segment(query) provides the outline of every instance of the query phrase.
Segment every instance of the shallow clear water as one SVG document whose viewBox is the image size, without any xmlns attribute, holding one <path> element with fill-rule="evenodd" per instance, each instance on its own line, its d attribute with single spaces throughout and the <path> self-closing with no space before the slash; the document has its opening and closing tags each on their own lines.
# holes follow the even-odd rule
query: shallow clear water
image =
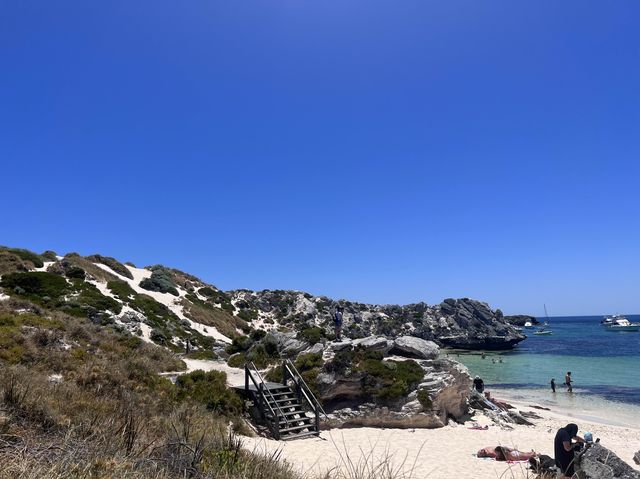
<svg viewBox="0 0 640 479">
<path fill-rule="evenodd" d="M 549 328 L 554 333 L 549 336 L 533 336 L 534 329 L 526 329 L 527 339 L 512 351 L 498 353 L 486 352 L 484 360 L 480 352 L 468 353 L 449 351 L 443 352 L 466 365 L 472 375 L 480 375 L 488 387 L 502 390 L 509 394 L 565 406 L 577 406 L 589 409 L 589 403 L 594 407 L 604 401 L 612 401 L 619 404 L 608 407 L 619 407 L 622 413 L 628 409 L 624 405 L 640 405 L 640 332 L 611 332 L 600 326 L 601 316 L 593 317 L 554 317 L 549 319 Z M 568 394 L 562 384 L 567 370 L 572 372 L 574 395 Z M 555 377 L 557 393 L 553 397 L 548 383 Z M 626 315 L 631 322 L 640 322 L 640 315 Z"/>
</svg>

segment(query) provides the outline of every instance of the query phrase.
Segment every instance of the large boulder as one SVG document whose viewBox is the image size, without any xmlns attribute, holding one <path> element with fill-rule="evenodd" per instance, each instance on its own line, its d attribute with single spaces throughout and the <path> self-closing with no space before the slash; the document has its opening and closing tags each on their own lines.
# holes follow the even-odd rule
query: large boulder
<svg viewBox="0 0 640 479">
<path fill-rule="evenodd" d="M 279 352 L 285 356 L 289 356 L 297 354 L 303 351 L 309 346 L 306 342 L 296 339 L 296 333 L 271 332 L 266 336 L 273 339 L 277 345 Z"/>
<path fill-rule="evenodd" d="M 619 458 L 616 454 L 599 444 L 594 444 L 586 449 L 586 451 L 580 455 L 577 461 L 578 469 L 581 473 L 581 477 L 585 479 L 640 479 L 640 472 L 636 470 Z"/>
<path fill-rule="evenodd" d="M 328 348 L 329 350 L 334 352 L 343 351 L 348 349 L 352 349 L 353 345 L 352 346 L 352 341 L 348 339 L 345 339 L 341 341 L 337 341 L 330 343 Z"/>
<path fill-rule="evenodd" d="M 391 350 L 392 354 L 396 354 L 402 356 L 421 359 L 437 359 L 439 352 L 439 348 L 436 343 L 415 337 L 411 336 L 402 336 L 395 339 Z"/>
<path fill-rule="evenodd" d="M 640 465 L 640 451 L 639 451 L 635 453 L 633 458 L 635 463 L 639 465 Z"/>
<path fill-rule="evenodd" d="M 417 389 L 427 391 L 432 401 L 433 409 L 445 425 L 446 418 L 451 417 L 459 419 L 467 415 L 469 411 L 468 400 L 471 389 L 472 381 L 467 368 L 463 365 L 455 361 L 447 359 L 423 361 L 419 362 L 426 373 L 422 382 Z"/>
<path fill-rule="evenodd" d="M 382 352 L 384 354 L 388 353 L 393 345 L 393 341 L 381 336 L 372 336 L 360 339 L 353 340 L 353 347 L 359 347 L 363 349 Z"/>
</svg>

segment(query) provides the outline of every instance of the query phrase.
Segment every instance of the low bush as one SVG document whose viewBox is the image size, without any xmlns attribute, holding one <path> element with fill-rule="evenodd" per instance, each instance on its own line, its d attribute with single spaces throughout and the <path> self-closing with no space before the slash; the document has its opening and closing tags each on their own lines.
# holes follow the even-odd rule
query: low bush
<svg viewBox="0 0 640 479">
<path fill-rule="evenodd" d="M 175 296 L 179 295 L 178 291 L 169 271 L 161 267 L 155 267 L 150 277 L 142 280 L 139 285 L 141 288 L 151 291 L 165 293 L 169 293 Z"/>
<path fill-rule="evenodd" d="M 0 250 L 5 251 L 19 257 L 23 260 L 31 262 L 35 267 L 40 268 L 44 266 L 43 257 L 40 255 L 31 251 L 25 249 L 17 248 L 0 247 Z"/>
<path fill-rule="evenodd" d="M 247 360 L 245 353 L 235 353 L 230 356 L 227 361 L 227 365 L 231 367 L 238 368 L 243 368 Z"/>
<path fill-rule="evenodd" d="M 245 352 L 251 348 L 256 342 L 249 336 L 238 336 L 232 339 L 232 343 L 226 348 L 226 352 L 230 354 L 234 354 L 240 352 Z"/>
<path fill-rule="evenodd" d="M 127 282 L 119 280 L 109 281 L 107 284 L 108 289 L 117 297 L 122 301 L 127 302 L 131 301 L 136 295 L 136 293 Z"/>
<path fill-rule="evenodd" d="M 418 363 L 412 360 L 400 361 L 385 361 L 374 359 L 365 359 L 358 364 L 358 370 L 366 374 L 364 381 L 364 388 L 380 401 L 385 402 L 391 402 L 407 395 L 409 391 L 415 388 L 424 377 L 424 371 Z"/>
<path fill-rule="evenodd" d="M 214 411 L 221 414 L 240 414 L 242 407 L 242 402 L 238 395 L 226 387 L 226 376 L 225 372 L 215 371 L 206 372 L 199 370 L 180 376 L 176 379 L 176 385 L 178 389 L 178 397 L 183 398 L 188 397 L 204 405 L 210 410 Z"/>
<path fill-rule="evenodd" d="M 60 298 L 70 291 L 70 285 L 64 278 L 58 275 L 46 272 L 28 272 L 24 273 L 15 273 L 4 275 L 0 281 L 0 285 L 7 289 L 17 291 L 20 295 L 30 297 L 40 302 L 46 297 L 48 300 Z"/>
<path fill-rule="evenodd" d="M 322 341 L 325 336 L 325 331 L 321 328 L 313 326 L 305 329 L 298 333 L 298 339 L 301 339 L 313 345 Z"/>
<path fill-rule="evenodd" d="M 94 254 L 96 255 L 87 256 L 86 259 L 93 262 L 97 262 L 103 264 L 107 266 L 112 270 L 120 275 L 133 280 L 133 275 L 129 269 L 123 264 L 114 258 L 110 257 L 100 256 L 102 255 Z"/>
<path fill-rule="evenodd" d="M 428 411 L 433 409 L 433 403 L 431 398 L 427 389 L 421 387 L 417 392 L 417 398 L 423 409 L 423 410 Z"/>
<path fill-rule="evenodd" d="M 56 251 L 48 250 L 39 255 L 45 260 L 51 262 L 56 261 L 58 260 Z"/>
<path fill-rule="evenodd" d="M 297 357 L 294 364 L 300 373 L 316 368 L 322 368 L 324 363 L 321 352 L 316 354 L 302 354 Z"/>
</svg>

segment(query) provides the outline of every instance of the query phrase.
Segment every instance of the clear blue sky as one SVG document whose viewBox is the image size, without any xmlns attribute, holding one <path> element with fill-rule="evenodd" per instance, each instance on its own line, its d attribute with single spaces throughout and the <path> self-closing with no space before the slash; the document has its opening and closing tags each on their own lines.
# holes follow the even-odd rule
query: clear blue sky
<svg viewBox="0 0 640 479">
<path fill-rule="evenodd" d="M 552 314 L 640 313 L 640 33 L 638 0 L 607 2 L 559 1 L 274 1 L 17 1 L 0 5 L 0 149 L 2 188 L 0 244 L 87 254 L 98 252 L 140 264 L 161 263 L 189 271 L 222 288 L 289 288 L 374 303 L 438 302 L 447 297 L 474 297 L 510 313 L 542 314 L 543 302 Z"/>
</svg>

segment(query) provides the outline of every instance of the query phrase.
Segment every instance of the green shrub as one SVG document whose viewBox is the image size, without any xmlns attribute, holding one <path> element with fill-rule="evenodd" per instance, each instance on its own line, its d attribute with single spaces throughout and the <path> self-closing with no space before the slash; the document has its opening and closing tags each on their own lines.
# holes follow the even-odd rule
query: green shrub
<svg viewBox="0 0 640 479">
<path fill-rule="evenodd" d="M 258 318 L 258 313 L 256 310 L 252 309 L 241 309 L 237 316 L 244 320 L 244 321 L 251 322 Z"/>
<path fill-rule="evenodd" d="M 55 261 L 57 261 L 57 255 L 55 251 L 47 250 L 40 255 L 43 259 L 50 262 Z"/>
<path fill-rule="evenodd" d="M 316 354 L 302 354 L 295 360 L 294 364 L 300 373 L 316 368 L 322 368 L 324 363 L 321 352 Z"/>
<path fill-rule="evenodd" d="M 23 260 L 31 262 L 35 267 L 39 268 L 44 266 L 44 262 L 42 256 L 28 250 L 19 248 L 14 248 L 0 247 L 1 250 L 6 251 L 17 256 Z"/>
<path fill-rule="evenodd" d="M 81 268 L 73 265 L 71 266 L 65 270 L 65 275 L 67 278 L 74 279 L 79 279 L 84 280 L 86 276 L 86 272 Z"/>
<path fill-rule="evenodd" d="M 325 335 L 325 331 L 321 328 L 313 326 L 315 327 L 310 327 L 302 330 L 298 335 L 298 339 L 301 339 L 313 345 L 322 341 L 322 340 Z"/>
<path fill-rule="evenodd" d="M 226 376 L 225 372 L 215 371 L 206 372 L 199 370 L 187 374 L 179 376 L 176 380 L 176 385 L 179 391 L 178 395 L 181 399 L 188 397 L 205 405 L 208 409 L 221 414 L 237 414 L 241 412 L 242 406 L 242 402 L 236 393 L 226 387 Z"/>
<path fill-rule="evenodd" d="M 127 282 L 119 280 L 109 281 L 107 284 L 108 289 L 117 297 L 122 301 L 127 302 L 133 299 L 136 295 L 136 293 Z"/>
<path fill-rule="evenodd" d="M 253 341 L 259 341 L 263 339 L 266 335 L 266 331 L 258 329 L 259 330 L 255 330 L 251 331 L 250 336 Z"/>
<path fill-rule="evenodd" d="M 129 269 L 121 263 L 114 258 L 110 257 L 105 257 L 97 254 L 95 255 L 87 256 L 86 259 L 93 262 L 97 262 L 105 265 L 115 272 L 129 279 L 133 279 L 133 275 Z"/>
<path fill-rule="evenodd" d="M 238 336 L 232 339 L 232 343 L 226 348 L 226 352 L 230 354 L 234 354 L 240 352 L 244 352 L 250 349 L 253 345 L 254 341 L 251 337 L 247 336 Z"/>
<path fill-rule="evenodd" d="M 120 313 L 122 309 L 122 304 L 112 298 L 103 295 L 96 286 L 90 283 L 79 280 L 74 280 L 76 289 L 80 291 L 80 295 L 74 300 L 83 306 L 93 308 L 98 311 L 111 311 L 116 314 Z"/>
<path fill-rule="evenodd" d="M 150 277 L 142 280 L 139 285 L 141 288 L 151 291 L 165 293 L 169 293 L 175 296 L 179 296 L 178 291 L 169 271 L 167 269 L 160 267 L 155 267 Z"/>
<path fill-rule="evenodd" d="M 265 376 L 266 380 L 271 382 L 282 383 L 283 379 L 283 372 L 282 367 L 278 365 L 268 370 Z"/>
<path fill-rule="evenodd" d="M 208 297 L 215 297 L 218 292 L 214 289 L 208 286 L 206 286 L 201 288 L 197 291 L 203 296 Z"/>
<path fill-rule="evenodd" d="M 428 411 L 433 409 L 433 403 L 427 389 L 421 387 L 417 392 L 417 398 L 423 409 L 423 410 Z"/>
<path fill-rule="evenodd" d="M 357 367 L 359 371 L 365 373 L 364 384 L 365 391 L 370 392 L 375 398 L 384 402 L 394 401 L 401 397 L 405 396 L 424 378 L 424 371 L 417 362 L 412 360 L 400 361 L 385 361 L 369 358 L 359 362 Z"/>
<path fill-rule="evenodd" d="M 247 360 L 245 353 L 238 353 L 231 355 L 227 361 L 227 365 L 230 367 L 238 368 L 242 368 L 244 367 Z"/>
<path fill-rule="evenodd" d="M 69 292 L 70 286 L 64 278 L 58 275 L 46 272 L 28 272 L 24 273 L 14 273 L 3 276 L 0 285 L 10 290 L 19 290 L 21 295 L 27 296 L 38 299 L 41 301 L 45 298 L 49 300 L 58 298 Z"/>
</svg>

